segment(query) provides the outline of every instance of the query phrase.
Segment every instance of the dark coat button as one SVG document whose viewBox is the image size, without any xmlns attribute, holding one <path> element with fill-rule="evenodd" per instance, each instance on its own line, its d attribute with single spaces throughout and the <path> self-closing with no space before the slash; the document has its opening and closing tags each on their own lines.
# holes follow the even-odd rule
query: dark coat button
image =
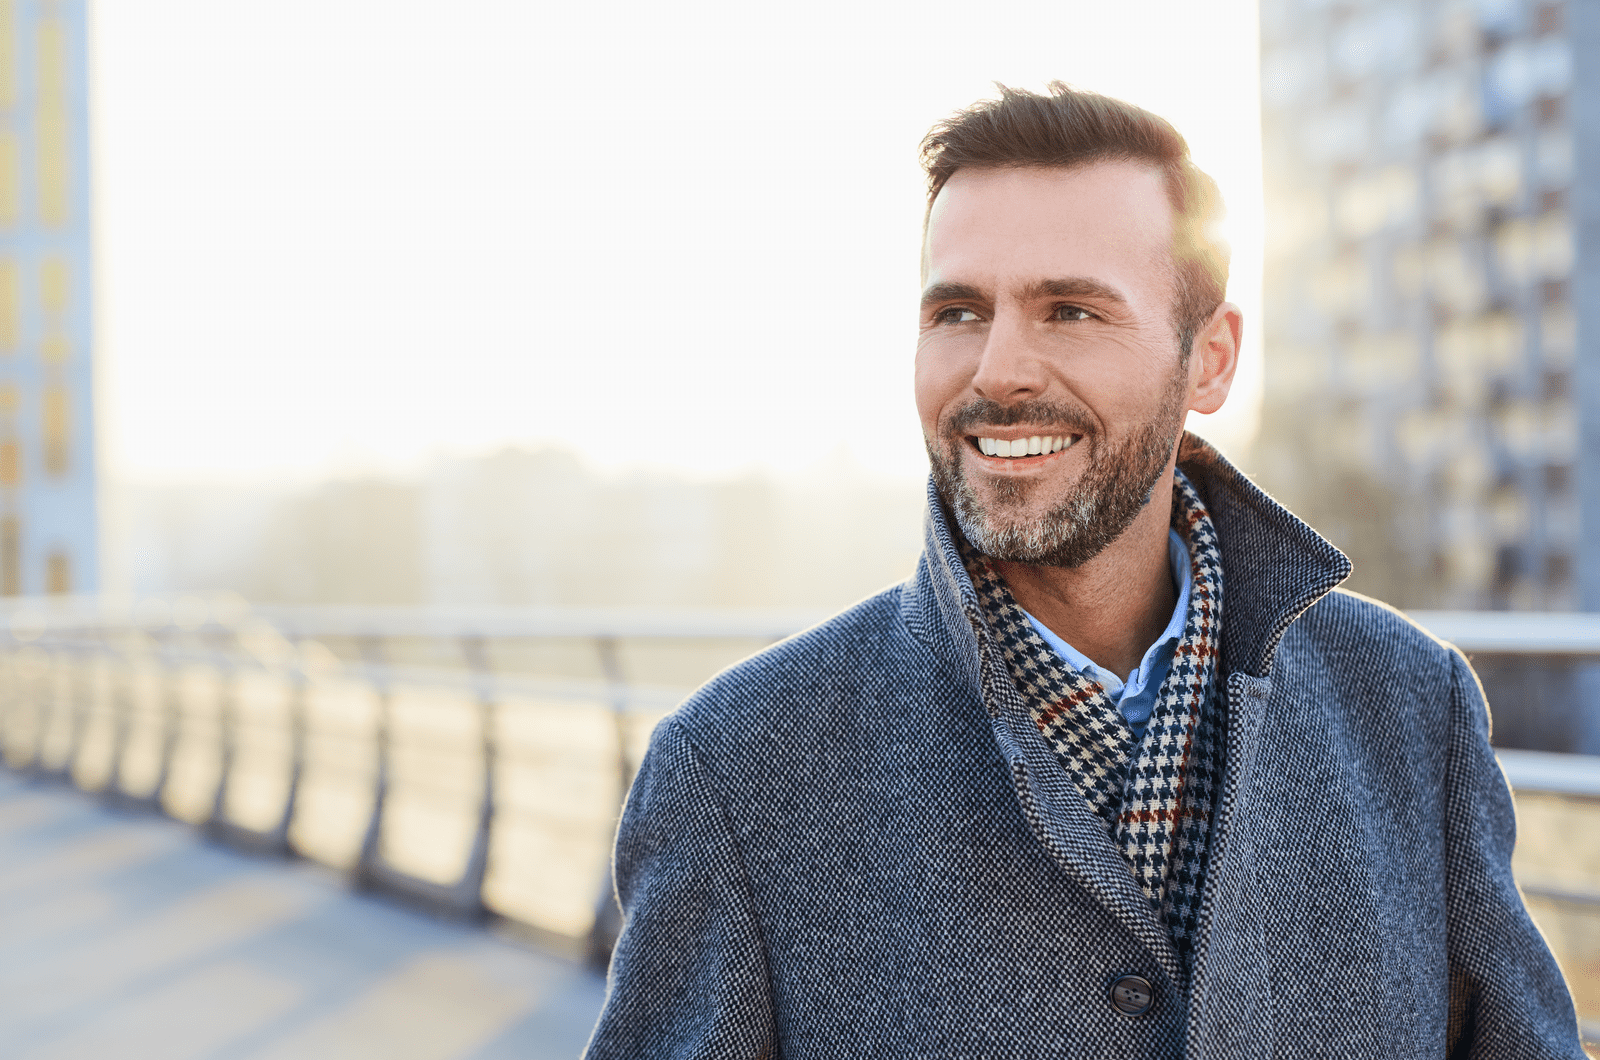
<svg viewBox="0 0 1600 1060">
<path fill-rule="evenodd" d="M 1112 985 L 1109 996 L 1112 1006 L 1118 1011 L 1129 1016 L 1142 1016 L 1151 1009 L 1154 999 L 1154 992 L 1151 983 L 1144 977 L 1129 975 L 1118 978 Z"/>
</svg>

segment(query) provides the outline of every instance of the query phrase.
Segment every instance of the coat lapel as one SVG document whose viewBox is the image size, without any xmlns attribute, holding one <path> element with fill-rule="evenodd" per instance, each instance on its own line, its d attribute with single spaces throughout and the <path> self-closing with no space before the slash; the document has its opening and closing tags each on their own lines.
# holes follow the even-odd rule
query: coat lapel
<svg viewBox="0 0 1600 1060">
<path fill-rule="evenodd" d="M 1171 938 L 1133 874 L 1127 862 L 1041 736 L 1009 674 L 998 647 L 985 628 L 980 641 L 983 693 L 999 748 L 1007 761 L 1022 812 L 1035 836 L 1059 867 L 1095 898 L 1149 949 L 1174 984 L 1184 984 L 1183 964 Z"/>
</svg>

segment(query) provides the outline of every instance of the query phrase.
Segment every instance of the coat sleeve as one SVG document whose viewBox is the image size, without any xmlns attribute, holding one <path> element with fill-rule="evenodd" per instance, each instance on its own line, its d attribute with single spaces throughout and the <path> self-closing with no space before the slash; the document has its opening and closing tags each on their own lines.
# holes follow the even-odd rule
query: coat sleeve
<svg viewBox="0 0 1600 1060">
<path fill-rule="evenodd" d="M 749 882 L 723 808 L 717 802 L 710 776 L 676 719 L 671 716 L 659 725 L 627 799 L 618 834 L 613 866 L 625 923 L 612 957 L 605 1005 L 585 1055 L 586 1060 L 675 1060 L 751 1060 L 777 1057 L 765 952 L 755 916 Z"/>
<path fill-rule="evenodd" d="M 1515 821 L 1510 791 L 1489 743 L 1489 716 L 1480 684 L 1463 656 L 1453 651 L 1454 682 L 1446 778 L 1445 835 L 1448 953 L 1450 981 L 1449 1056 L 1455 1060 L 1490 1060 L 1503 1057 L 1584 1060 L 1573 1004 L 1561 974 L 1540 932 L 1529 917 L 1512 875 L 1511 856 L 1515 840 Z"/>
</svg>

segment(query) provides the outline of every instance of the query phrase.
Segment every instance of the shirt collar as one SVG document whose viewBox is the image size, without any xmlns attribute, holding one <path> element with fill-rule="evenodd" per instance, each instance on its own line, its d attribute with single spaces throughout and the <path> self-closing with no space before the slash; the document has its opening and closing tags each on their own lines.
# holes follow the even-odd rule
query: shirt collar
<svg viewBox="0 0 1600 1060">
<path fill-rule="evenodd" d="M 1191 562 L 1186 544 L 1176 530 L 1169 528 L 1169 563 L 1174 583 L 1178 589 L 1176 605 L 1165 629 L 1145 651 L 1136 668 L 1125 678 L 1096 664 L 1052 631 L 1030 613 L 1023 611 L 1030 623 L 1045 641 L 1069 664 L 1098 683 L 1114 698 L 1122 694 L 1139 695 L 1147 686 L 1153 672 L 1182 636 L 1188 611 L 1192 582 Z"/>
</svg>

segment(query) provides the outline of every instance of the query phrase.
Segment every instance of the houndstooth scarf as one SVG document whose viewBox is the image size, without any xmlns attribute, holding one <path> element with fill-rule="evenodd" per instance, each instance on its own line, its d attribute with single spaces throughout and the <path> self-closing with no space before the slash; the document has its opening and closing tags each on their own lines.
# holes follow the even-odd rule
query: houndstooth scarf
<svg viewBox="0 0 1600 1060">
<path fill-rule="evenodd" d="M 1127 860 L 1136 879 L 1171 934 L 1187 966 L 1191 959 L 1207 858 L 1209 833 L 1222 762 L 1216 671 L 1220 644 L 1222 592 L 1221 554 L 1215 529 L 1192 483 L 1179 470 L 1175 477 L 1171 525 L 1188 543 L 1193 585 L 1183 633 L 1138 747 L 1123 715 L 1102 687 L 1062 660 L 1035 630 L 991 562 L 963 542 L 963 557 L 977 592 L 980 607 L 1001 648 L 1012 677 L 1042 735 Z"/>
</svg>

